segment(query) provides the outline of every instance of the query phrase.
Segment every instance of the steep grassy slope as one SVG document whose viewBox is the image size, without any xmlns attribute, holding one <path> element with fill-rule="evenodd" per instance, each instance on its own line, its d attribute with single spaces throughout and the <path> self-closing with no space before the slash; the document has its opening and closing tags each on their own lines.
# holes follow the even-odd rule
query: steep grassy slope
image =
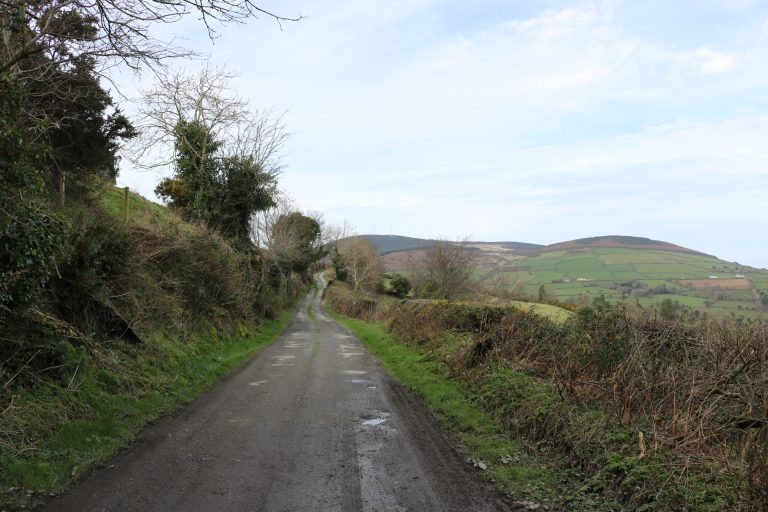
<svg viewBox="0 0 768 512">
<path fill-rule="evenodd" d="M 65 211 L 72 226 L 72 254 L 58 265 L 57 275 L 50 278 L 45 304 L 0 318 L 0 449 L 0 508 L 16 510 L 49 493 L 59 491 L 125 446 L 145 423 L 181 406 L 275 338 L 290 318 L 284 312 L 304 288 L 298 278 L 276 286 L 261 280 L 261 261 L 257 252 L 237 251 L 221 237 L 202 226 L 182 220 L 168 209 L 131 194 L 128 223 L 123 222 L 123 190 L 108 188 L 89 205 L 70 205 Z"/>
</svg>

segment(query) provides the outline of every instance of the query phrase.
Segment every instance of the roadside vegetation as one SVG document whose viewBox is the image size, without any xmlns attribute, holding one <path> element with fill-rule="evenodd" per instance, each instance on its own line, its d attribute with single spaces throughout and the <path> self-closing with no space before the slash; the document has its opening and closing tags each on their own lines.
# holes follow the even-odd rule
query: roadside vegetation
<svg viewBox="0 0 768 512">
<path fill-rule="evenodd" d="M 228 90 L 229 72 L 208 69 L 188 75 L 161 74 L 166 59 L 190 54 L 151 37 L 151 25 L 175 21 L 194 11 L 205 21 L 234 22 L 260 14 L 274 16 L 249 2 L 165 3 L 151 0 L 103 2 L 31 3 L 0 0 L 0 437 L 0 509 L 25 507 L 50 493 L 59 491 L 128 444 L 144 424 L 178 407 L 250 357 L 279 334 L 296 299 L 307 289 L 312 262 L 324 255 L 323 219 L 292 206 L 279 194 L 280 152 L 286 135 L 279 118 L 268 111 L 253 111 Z M 145 93 L 139 119 L 128 119 L 115 104 L 101 73 L 118 63 L 155 72 L 156 84 Z M 166 166 L 172 173 L 156 190 L 167 206 L 160 206 L 114 186 L 122 153 L 141 158 L 141 164 Z M 138 153 L 138 146 L 151 149 L 151 155 Z M 256 226 L 256 217 L 272 219 Z"/>
<path fill-rule="evenodd" d="M 139 431 L 148 423 L 175 410 L 197 397 L 217 381 L 250 359 L 280 335 L 292 317 L 292 310 L 286 310 L 277 320 L 269 320 L 225 334 L 213 329 L 189 335 L 186 339 L 159 331 L 139 347 L 118 339 L 105 346 L 88 349 L 61 345 L 60 368 L 55 375 L 39 376 L 25 386 L 14 386 L 11 400 L 0 419 L 2 450 L 0 457 L 0 505 L 14 509 L 28 507 L 47 498 L 51 494 L 65 490 L 75 480 L 111 459 L 134 440 Z"/>
<path fill-rule="evenodd" d="M 372 348 L 395 375 L 417 391 L 455 433 L 468 455 L 487 475 L 516 498 L 544 502 L 560 510 L 763 510 L 768 507 L 768 445 L 766 440 L 768 332 L 764 324 L 711 320 L 646 311 L 598 299 L 558 317 L 538 313 L 534 304 L 478 298 L 476 293 L 457 293 L 454 300 L 411 293 L 405 300 L 389 295 L 355 292 L 341 283 L 334 283 L 325 295 L 330 308 L 349 320 L 341 319 Z M 440 397 L 444 386 L 455 388 L 462 398 Z"/>
<path fill-rule="evenodd" d="M 217 379 L 249 358 L 281 332 L 293 303 L 306 289 L 306 275 L 278 265 L 267 250 L 239 251 L 223 237 L 203 224 L 185 221 L 168 208 L 129 195 L 129 223 L 123 224 L 124 190 L 106 186 L 90 205 L 70 205 L 62 215 L 74 229 L 67 239 L 74 245 L 69 257 L 58 261 L 37 301 L 3 311 L 0 424 L 0 505 L 15 508 L 62 489 L 128 444 L 145 423 L 171 411 L 195 397 Z"/>
<path fill-rule="evenodd" d="M 446 375 L 443 362 L 428 351 L 400 342 L 383 323 L 358 320 L 338 314 L 330 308 L 330 314 L 351 330 L 375 355 L 389 373 L 422 397 L 427 407 L 440 421 L 443 427 L 457 439 L 462 455 L 504 492 L 514 497 L 517 501 L 535 503 L 546 499 L 549 503 L 561 502 L 558 491 L 564 489 L 561 480 L 568 476 L 554 468 L 553 462 L 540 454 L 529 452 L 520 441 L 509 436 L 501 422 L 478 404 L 478 397 L 460 383 Z M 332 289 L 334 295 L 340 291 L 338 286 Z M 611 510 L 606 506 L 601 510 Z"/>
</svg>

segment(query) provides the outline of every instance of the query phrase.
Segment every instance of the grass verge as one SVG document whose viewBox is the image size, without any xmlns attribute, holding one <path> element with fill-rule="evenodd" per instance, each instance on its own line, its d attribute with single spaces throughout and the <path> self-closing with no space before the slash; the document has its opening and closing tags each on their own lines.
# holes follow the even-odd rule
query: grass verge
<svg viewBox="0 0 768 512">
<path fill-rule="evenodd" d="M 111 458 L 134 440 L 138 432 L 148 423 L 179 408 L 200 395 L 213 384 L 252 358 L 281 334 L 293 317 L 293 308 L 276 320 L 263 322 L 250 328 L 242 326 L 236 336 L 223 336 L 213 329 L 206 335 L 191 336 L 186 342 L 160 334 L 142 346 L 118 342 L 95 353 L 69 347 L 70 373 L 56 382 L 41 379 L 34 387 L 16 390 L 10 405 L 0 416 L 0 428 L 17 430 L 28 437 L 38 437 L 37 442 L 28 442 L 29 449 L 14 450 L 12 446 L 0 446 L 0 510 L 25 508 L 43 500 L 45 496 L 65 490 L 77 479 Z"/>
<path fill-rule="evenodd" d="M 607 503 L 602 503 L 590 496 L 581 494 L 578 488 L 578 475 L 559 468 L 551 457 L 510 436 L 501 423 L 479 406 L 488 390 L 472 390 L 445 376 L 444 364 L 421 347 L 404 344 L 388 332 L 384 324 L 353 319 L 339 314 L 326 305 L 327 313 L 347 327 L 367 346 L 389 373 L 420 396 L 431 411 L 456 440 L 460 450 L 467 460 L 474 462 L 485 478 L 493 482 L 499 490 L 513 496 L 516 500 L 543 503 L 554 507 L 567 506 L 567 510 L 616 510 Z M 529 378 L 523 374 L 510 376 L 521 381 Z M 526 381 L 522 385 L 531 385 Z"/>
</svg>

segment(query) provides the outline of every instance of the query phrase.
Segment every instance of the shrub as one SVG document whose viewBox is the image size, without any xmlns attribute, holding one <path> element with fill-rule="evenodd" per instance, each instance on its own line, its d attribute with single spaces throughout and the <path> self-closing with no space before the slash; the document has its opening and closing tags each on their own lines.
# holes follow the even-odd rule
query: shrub
<svg viewBox="0 0 768 512">
<path fill-rule="evenodd" d="M 22 203 L 18 202 L 4 201 L 0 205 L 0 272 L 0 317 L 3 309 L 7 312 L 28 305 L 35 305 L 41 300 L 42 292 L 58 260 L 67 249 L 66 242 L 69 226 L 63 217 L 54 212 L 40 201 L 32 200 Z"/>
<path fill-rule="evenodd" d="M 412 288 L 410 280 L 405 276 L 401 274 L 397 274 L 390 280 L 390 286 L 393 294 L 399 298 L 403 298 L 409 294 Z"/>
<path fill-rule="evenodd" d="M 65 242 L 69 228 L 64 218 L 52 210 L 44 201 L 41 174 L 34 164 L 35 158 L 46 153 L 47 147 L 32 141 L 37 126 L 25 125 L 23 114 L 24 90 L 19 84 L 0 74 L 0 320 L 12 310 L 28 305 L 38 305 L 45 284 L 58 259 L 67 249 Z"/>
</svg>

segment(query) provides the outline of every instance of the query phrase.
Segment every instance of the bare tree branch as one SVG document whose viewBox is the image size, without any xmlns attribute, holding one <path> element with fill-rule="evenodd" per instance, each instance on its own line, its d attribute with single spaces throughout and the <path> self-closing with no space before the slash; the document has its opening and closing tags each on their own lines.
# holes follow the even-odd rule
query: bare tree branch
<svg viewBox="0 0 768 512">
<path fill-rule="evenodd" d="M 283 22 L 302 20 L 301 14 L 294 17 L 283 16 L 260 7 L 251 0 L 47 0 L 32 2 L 21 0 L 0 0 L 0 73 L 8 73 L 17 78 L 33 70 L 25 69 L 24 62 L 37 54 L 53 65 L 63 65 L 75 58 L 89 55 L 103 61 L 120 61 L 137 70 L 144 64 L 156 69 L 167 58 L 187 56 L 191 53 L 178 47 L 171 42 L 156 40 L 150 33 L 150 26 L 159 23 L 173 23 L 191 14 L 197 15 L 207 29 L 210 38 L 218 37 L 218 29 L 227 24 L 244 22 L 252 18 L 270 17 L 282 27 Z M 82 20 L 88 21 L 92 29 L 84 32 L 80 30 Z"/>
<path fill-rule="evenodd" d="M 208 156 L 208 147 L 214 141 L 225 143 L 235 133 L 248 130 L 249 116 L 247 102 L 233 95 L 229 89 L 229 81 L 237 75 L 224 68 L 205 67 L 199 74 L 187 74 L 180 72 L 158 75 L 154 87 L 142 92 L 143 97 L 139 107 L 138 128 L 142 135 L 131 146 L 129 160 L 137 166 L 147 168 L 167 167 L 174 162 L 179 122 L 196 123 L 206 127 L 208 140 L 200 147 L 190 144 L 186 144 L 188 150 L 203 162 Z"/>
<path fill-rule="evenodd" d="M 278 176 L 284 167 L 281 157 L 281 153 L 290 135 L 283 122 L 284 114 L 275 114 L 271 108 L 251 113 L 246 111 L 245 122 L 240 123 L 236 126 L 234 131 L 227 134 L 227 142 L 225 150 L 226 155 L 244 158 L 252 158 L 256 164 L 260 166 L 263 171 L 273 176 Z"/>
<path fill-rule="evenodd" d="M 412 268 L 412 276 L 414 284 L 421 294 L 447 299 L 454 299 L 469 292 L 472 284 L 472 277 L 471 273 L 476 261 L 476 255 L 467 244 L 467 240 L 455 242 L 437 239 L 425 249 L 423 257 L 416 268 Z"/>
</svg>

